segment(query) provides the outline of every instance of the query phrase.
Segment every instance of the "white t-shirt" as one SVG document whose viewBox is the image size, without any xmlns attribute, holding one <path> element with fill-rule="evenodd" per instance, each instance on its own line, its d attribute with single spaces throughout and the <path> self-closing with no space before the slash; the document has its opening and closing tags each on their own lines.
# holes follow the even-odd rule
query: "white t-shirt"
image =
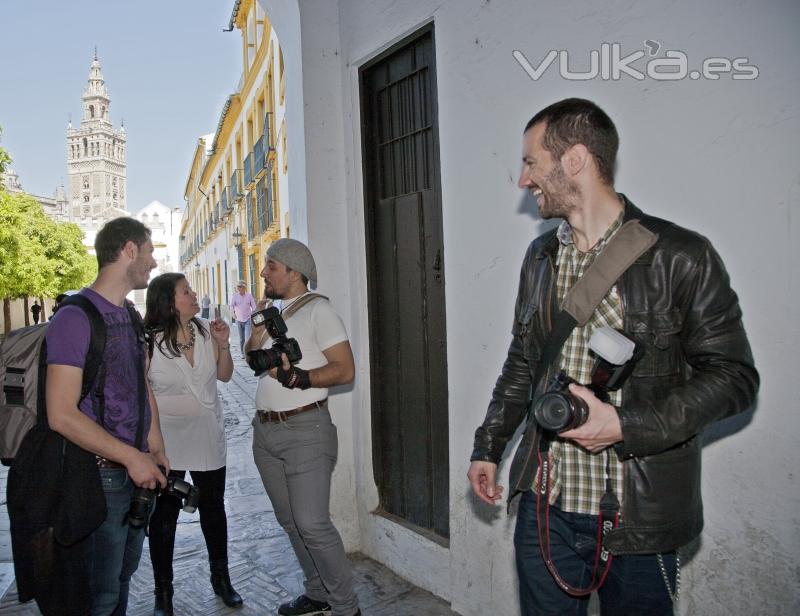
<svg viewBox="0 0 800 616">
<path fill-rule="evenodd" d="M 200 332 L 196 333 L 192 367 L 183 355 L 173 358 L 168 356 L 169 352 L 165 346 L 166 355 L 155 345 L 148 374 L 148 378 L 157 402 L 161 429 L 170 466 L 176 470 L 205 471 L 218 469 L 226 465 L 226 442 L 221 404 L 217 394 L 217 366 L 214 356 L 214 344 L 211 338 L 209 321 L 198 319 L 205 327 L 208 336 L 203 337 Z"/>
<path fill-rule="evenodd" d="M 286 337 L 297 339 L 303 357 L 296 365 L 306 371 L 328 364 L 323 351 L 341 342 L 348 340 L 347 333 L 340 318 L 333 309 L 327 299 L 315 298 L 285 320 L 287 327 Z M 285 411 L 323 400 L 328 396 L 328 388 L 290 389 L 286 388 L 274 378 L 265 373 L 259 379 L 255 400 L 257 409 L 266 410 Z M 265 335 L 265 341 L 261 348 L 271 348 L 273 340 Z M 282 302 L 277 301 L 274 306 L 280 310 Z M 289 306 L 291 300 L 282 303 Z"/>
</svg>

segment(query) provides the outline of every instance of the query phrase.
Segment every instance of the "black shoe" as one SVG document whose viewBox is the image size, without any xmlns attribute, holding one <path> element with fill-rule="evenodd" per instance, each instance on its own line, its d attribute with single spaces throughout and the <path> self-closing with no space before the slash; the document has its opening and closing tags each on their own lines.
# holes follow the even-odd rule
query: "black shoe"
<svg viewBox="0 0 800 616">
<path fill-rule="evenodd" d="M 212 587 L 216 595 L 220 596 L 227 607 L 240 607 L 244 604 L 241 596 L 233 589 L 229 575 L 227 558 L 215 561 L 210 561 L 210 568 L 211 574 L 210 579 Z"/>
<path fill-rule="evenodd" d="M 154 616 L 174 616 L 172 601 L 173 595 L 173 586 L 172 581 L 162 581 L 156 580 L 154 593 L 155 597 Z"/>
<path fill-rule="evenodd" d="M 305 615 L 314 616 L 329 616 L 331 613 L 331 606 L 326 602 L 322 602 L 313 600 L 303 594 L 290 602 L 283 604 L 279 607 L 278 614 L 281 616 L 301 616 Z"/>
</svg>

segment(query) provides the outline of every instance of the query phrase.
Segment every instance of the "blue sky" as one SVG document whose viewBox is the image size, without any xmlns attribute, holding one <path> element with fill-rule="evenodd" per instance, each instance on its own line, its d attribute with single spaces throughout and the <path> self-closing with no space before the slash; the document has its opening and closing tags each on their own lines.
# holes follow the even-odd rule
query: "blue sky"
<svg viewBox="0 0 800 616">
<path fill-rule="evenodd" d="M 2 145 L 10 154 L 25 191 L 51 197 L 57 185 L 67 183 L 66 130 L 69 113 L 76 127 L 82 116 L 82 96 L 96 44 L 110 99 L 111 121 L 117 129 L 123 116 L 128 137 L 127 161 L 128 209 L 134 212 L 156 199 L 171 207 L 184 207 L 183 192 L 197 137 L 215 130 L 225 98 L 236 89 L 242 72 L 240 31 L 225 32 L 234 0 L 138 0 L 134 2 L 65 0 L 3 1 L 0 35 L 0 125 L 3 129 Z"/>
</svg>

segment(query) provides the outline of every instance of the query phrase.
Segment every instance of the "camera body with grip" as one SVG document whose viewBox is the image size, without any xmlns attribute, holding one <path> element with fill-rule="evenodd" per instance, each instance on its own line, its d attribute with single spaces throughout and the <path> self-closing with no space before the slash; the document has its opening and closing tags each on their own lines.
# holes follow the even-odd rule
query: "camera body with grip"
<svg viewBox="0 0 800 616">
<path fill-rule="evenodd" d="M 271 349 L 255 349 L 247 352 L 247 363 L 254 372 L 256 376 L 260 376 L 272 368 L 278 367 L 281 363 L 281 355 L 285 354 L 291 364 L 295 364 L 302 359 L 302 353 L 296 339 L 287 337 L 286 333 L 288 329 L 283 318 L 277 308 L 271 307 L 253 313 L 251 320 L 254 326 L 264 325 L 273 342 Z"/>
</svg>

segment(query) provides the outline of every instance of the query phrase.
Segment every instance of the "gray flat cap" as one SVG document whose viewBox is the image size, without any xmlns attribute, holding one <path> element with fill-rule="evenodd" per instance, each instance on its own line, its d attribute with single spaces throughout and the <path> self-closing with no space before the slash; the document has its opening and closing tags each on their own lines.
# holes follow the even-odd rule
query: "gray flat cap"
<svg viewBox="0 0 800 616">
<path fill-rule="evenodd" d="M 291 238 L 281 238 L 271 243 L 267 251 L 267 257 L 283 264 L 289 268 L 302 274 L 312 282 L 317 282 L 317 272 L 314 259 L 310 251 L 306 245 L 299 241 Z"/>
</svg>

